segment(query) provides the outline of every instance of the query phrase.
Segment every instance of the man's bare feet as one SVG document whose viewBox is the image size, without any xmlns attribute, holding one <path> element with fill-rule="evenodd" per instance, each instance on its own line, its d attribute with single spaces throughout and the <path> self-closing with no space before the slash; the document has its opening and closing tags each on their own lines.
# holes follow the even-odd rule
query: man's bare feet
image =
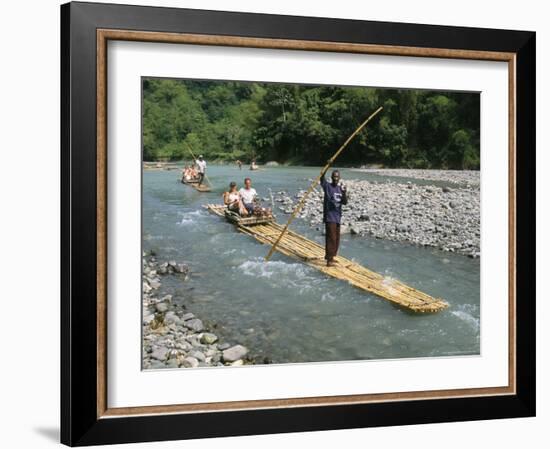
<svg viewBox="0 0 550 449">
<path fill-rule="evenodd" d="M 336 262 L 333 260 L 328 260 L 327 263 L 327 267 L 332 267 L 336 266 Z"/>
</svg>

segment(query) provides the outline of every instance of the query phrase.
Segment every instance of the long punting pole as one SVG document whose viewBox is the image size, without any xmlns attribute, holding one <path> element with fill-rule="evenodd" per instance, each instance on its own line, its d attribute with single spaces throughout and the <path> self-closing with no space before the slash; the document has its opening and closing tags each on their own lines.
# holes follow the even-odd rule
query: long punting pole
<svg viewBox="0 0 550 449">
<path fill-rule="evenodd" d="M 295 217 L 302 208 L 308 195 L 314 190 L 319 183 L 321 178 L 322 178 L 336 159 L 349 143 L 367 124 L 374 117 L 384 108 L 380 107 L 368 117 L 348 138 L 336 152 L 327 162 L 326 166 L 321 171 L 319 175 L 302 197 L 289 218 L 281 233 L 271 248 L 264 261 L 269 261 L 277 246 Z"/>
<path fill-rule="evenodd" d="M 185 143 L 194 161 L 196 161 L 197 160 L 194 155 L 190 145 L 186 143 Z M 204 176 L 205 178 L 208 183 L 211 187 L 213 186 L 206 174 L 206 172 L 205 171 Z"/>
</svg>

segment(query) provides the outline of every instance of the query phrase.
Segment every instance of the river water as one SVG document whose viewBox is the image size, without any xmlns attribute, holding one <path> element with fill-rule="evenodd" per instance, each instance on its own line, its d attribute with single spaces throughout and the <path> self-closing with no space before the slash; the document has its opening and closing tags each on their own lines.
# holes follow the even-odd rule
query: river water
<svg viewBox="0 0 550 449">
<path fill-rule="evenodd" d="M 243 177 L 250 176 L 260 197 L 269 197 L 269 189 L 288 192 L 291 197 L 306 187 L 319 172 L 319 168 L 301 167 L 277 167 L 254 172 L 231 166 L 210 166 L 207 173 L 215 188 L 209 193 L 200 193 L 178 181 L 179 171 L 143 171 L 143 251 L 154 250 L 159 261 L 176 260 L 190 265 L 190 276 L 183 282 L 176 277 L 164 276 L 162 288 L 204 321 L 215 326 L 214 332 L 225 342 L 245 345 L 258 361 L 266 357 L 276 363 L 467 355 L 480 354 L 480 269 L 479 260 L 439 250 L 366 237 L 342 235 L 340 254 L 386 276 L 398 279 L 433 296 L 444 298 L 451 306 L 438 314 L 413 314 L 375 296 L 354 288 L 345 282 L 327 277 L 316 270 L 276 253 L 269 263 L 262 260 L 269 248 L 236 231 L 232 225 L 202 208 L 202 204 L 221 202 L 221 195 L 231 179 L 242 185 Z M 292 229 L 322 244 L 324 239 L 320 232 L 298 218 L 292 225 Z M 384 183 L 389 178 L 341 169 L 342 179 L 365 179 Z M 288 216 L 279 211 L 278 222 L 285 222 Z M 402 182 L 427 183 L 419 180 L 409 179 Z"/>
</svg>

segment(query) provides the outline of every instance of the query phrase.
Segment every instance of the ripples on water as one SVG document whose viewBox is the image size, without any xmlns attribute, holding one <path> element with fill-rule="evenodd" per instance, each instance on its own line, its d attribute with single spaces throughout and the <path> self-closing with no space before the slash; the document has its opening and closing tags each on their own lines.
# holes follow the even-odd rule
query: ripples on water
<svg viewBox="0 0 550 449">
<path fill-rule="evenodd" d="M 275 363 L 479 354 L 479 261 L 429 248 L 423 248 L 365 237 L 342 236 L 340 253 L 386 276 L 386 282 L 391 286 L 392 279 L 398 279 L 431 295 L 445 298 L 451 305 L 449 309 L 434 315 L 414 314 L 352 287 L 345 282 L 326 277 L 316 270 L 279 254 L 266 264 L 263 259 L 269 249 L 247 236 L 236 232 L 233 226 L 202 208 L 205 203 L 220 202 L 222 192 L 231 179 L 241 183 L 244 176 L 250 176 L 261 197 L 269 197 L 268 189 L 288 192 L 291 196 L 308 185 L 308 179 L 318 175 L 317 168 L 275 168 L 255 173 L 231 167 L 216 166 L 209 169 L 208 175 L 216 187 L 212 193 L 200 193 L 179 183 L 175 171 L 145 171 L 143 177 L 143 248 L 155 250 L 159 260 L 172 259 L 187 262 L 192 269 L 188 280 L 183 283 L 175 278 L 164 278 L 163 288 L 203 319 L 217 324 L 216 333 L 227 341 L 247 345 L 255 357 L 269 356 Z M 318 242 L 324 242 L 321 233 L 298 219 L 291 228 Z M 381 176 L 372 177 L 343 170 L 343 179 L 360 178 L 384 183 Z M 279 212 L 279 222 L 288 217 Z"/>
</svg>

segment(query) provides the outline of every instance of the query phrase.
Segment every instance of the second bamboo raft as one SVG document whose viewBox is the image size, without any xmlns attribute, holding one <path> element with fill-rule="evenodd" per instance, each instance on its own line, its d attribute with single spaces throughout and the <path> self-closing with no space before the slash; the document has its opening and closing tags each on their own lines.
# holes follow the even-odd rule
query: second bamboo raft
<svg viewBox="0 0 550 449">
<path fill-rule="evenodd" d="M 324 258 L 324 248 L 320 245 L 295 232 L 287 231 L 277 246 L 277 251 L 285 255 L 298 260 L 332 277 L 346 281 L 358 288 L 376 295 L 404 308 L 417 312 L 437 312 L 448 307 L 448 303 L 440 298 L 435 298 L 391 278 L 387 278 L 359 264 L 340 256 L 335 257 L 337 265 L 333 267 L 327 267 Z M 251 236 L 263 244 L 273 245 L 283 229 L 281 225 L 275 222 L 257 224 L 234 224 L 239 231 Z M 203 206 L 218 216 L 225 217 L 226 207 L 221 205 L 208 204 Z"/>
<path fill-rule="evenodd" d="M 204 184 L 199 185 L 198 182 L 194 182 L 182 181 L 183 184 L 191 187 L 200 192 L 210 192 L 211 190 L 212 189 L 208 186 Z"/>
</svg>

